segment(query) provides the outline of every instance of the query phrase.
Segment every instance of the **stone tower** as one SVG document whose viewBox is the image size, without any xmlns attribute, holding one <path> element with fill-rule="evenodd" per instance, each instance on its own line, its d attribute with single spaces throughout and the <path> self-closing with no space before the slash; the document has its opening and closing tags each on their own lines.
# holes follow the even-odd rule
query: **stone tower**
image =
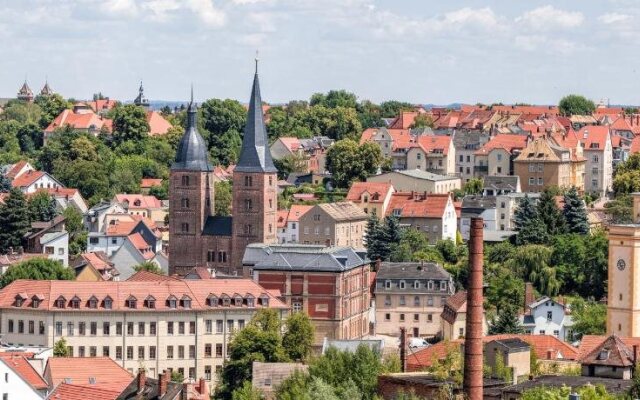
<svg viewBox="0 0 640 400">
<path fill-rule="evenodd" d="M 144 94 L 144 90 L 142 82 L 140 84 L 138 96 L 134 99 L 134 103 L 135 105 L 144 107 L 148 108 L 149 106 L 149 102 L 147 98 L 146 98 Z"/>
<path fill-rule="evenodd" d="M 197 130 L 196 119 L 197 110 L 192 98 L 187 111 L 187 126 L 184 135 L 179 144 L 175 161 L 171 167 L 169 189 L 170 209 L 169 273 L 183 275 L 195 266 L 202 265 L 202 254 L 206 252 L 202 238 L 202 234 L 207 218 L 213 214 L 214 204 L 214 189 L 212 177 L 212 167 L 209 161 L 206 143 Z"/>
<path fill-rule="evenodd" d="M 32 102 L 34 98 L 34 96 L 33 92 L 28 85 L 26 79 L 25 81 L 19 90 L 17 94 L 17 99 L 22 100 L 28 102 Z"/>
<path fill-rule="evenodd" d="M 245 248 L 249 243 L 276 243 L 277 201 L 277 170 L 273 163 L 269 148 L 266 128 L 264 123 L 256 59 L 256 67 L 241 151 L 239 159 L 233 174 L 233 201 L 232 205 L 233 223 L 233 238 L 232 263 L 240 272 Z"/>
<path fill-rule="evenodd" d="M 640 337 L 640 293 L 635 292 L 640 289 L 640 193 L 633 193 L 633 223 L 627 224 L 611 225 L 609 229 L 608 293 L 607 304 L 607 335 L 615 334 L 622 337 Z"/>
</svg>

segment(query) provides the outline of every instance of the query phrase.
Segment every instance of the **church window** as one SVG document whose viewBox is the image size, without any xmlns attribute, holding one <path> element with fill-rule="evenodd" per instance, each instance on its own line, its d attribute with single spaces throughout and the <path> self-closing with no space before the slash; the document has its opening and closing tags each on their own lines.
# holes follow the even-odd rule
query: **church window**
<svg viewBox="0 0 640 400">
<path fill-rule="evenodd" d="M 273 200 L 271 199 L 269 199 L 269 208 L 272 209 L 273 207 Z"/>
<path fill-rule="evenodd" d="M 181 206 L 184 208 L 189 208 L 189 200 L 188 198 L 184 198 L 182 199 L 181 200 Z"/>
<path fill-rule="evenodd" d="M 245 202 L 245 210 L 248 211 L 252 210 L 252 200 L 250 199 L 245 199 L 244 204 Z"/>
<path fill-rule="evenodd" d="M 181 226 L 181 231 L 184 232 L 188 232 L 189 230 L 189 224 L 187 223 L 182 223 Z"/>
<path fill-rule="evenodd" d="M 270 224 L 269 223 L 268 228 L 269 233 L 272 233 L 272 224 Z"/>
<path fill-rule="evenodd" d="M 215 262 L 215 251 L 213 250 L 209 250 L 207 253 L 207 262 Z"/>
<path fill-rule="evenodd" d="M 190 177 L 187 175 L 183 175 L 182 178 L 182 186 L 189 186 L 190 182 Z"/>
<path fill-rule="evenodd" d="M 269 178 L 269 186 L 273 186 L 273 179 L 270 175 Z"/>
<path fill-rule="evenodd" d="M 248 235 L 251 235 L 252 233 L 252 225 L 248 224 L 244 225 L 244 233 Z"/>
<path fill-rule="evenodd" d="M 252 186 L 252 177 L 250 176 L 245 176 L 245 186 L 250 187 Z"/>
</svg>

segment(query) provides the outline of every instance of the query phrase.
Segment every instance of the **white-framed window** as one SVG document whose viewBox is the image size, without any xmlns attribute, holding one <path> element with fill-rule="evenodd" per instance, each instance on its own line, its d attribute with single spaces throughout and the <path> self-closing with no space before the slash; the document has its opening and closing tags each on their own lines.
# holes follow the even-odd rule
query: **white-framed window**
<svg viewBox="0 0 640 400">
<path fill-rule="evenodd" d="M 391 282 L 392 281 L 389 280 L 385 281 L 385 289 L 391 289 Z"/>
<path fill-rule="evenodd" d="M 595 153 L 592 157 L 592 161 L 595 163 L 598 163 L 599 161 L 599 156 L 596 154 Z"/>
<path fill-rule="evenodd" d="M 413 287 L 415 289 L 419 289 L 420 287 L 420 283 L 417 279 L 415 282 L 414 280 Z"/>
<path fill-rule="evenodd" d="M 434 302 L 433 298 L 432 296 L 428 296 L 427 301 L 427 306 L 433 306 Z"/>
<path fill-rule="evenodd" d="M 530 164 L 529 164 L 528 168 L 529 172 L 536 172 L 536 164 L 532 163 Z"/>
<path fill-rule="evenodd" d="M 447 282 L 445 281 L 440 281 L 440 289 L 441 291 L 445 291 L 447 287 Z"/>
<path fill-rule="evenodd" d="M 535 178 L 533 177 L 529 177 L 529 185 L 535 185 Z"/>
<path fill-rule="evenodd" d="M 542 177 L 538 177 L 538 185 L 542 186 L 543 184 L 543 179 Z"/>
<path fill-rule="evenodd" d="M 391 306 L 391 296 L 386 294 L 385 299 L 384 305 L 387 306 Z"/>
<path fill-rule="evenodd" d="M 433 290 L 433 283 L 434 285 L 433 281 L 429 280 L 431 281 L 428 281 L 427 286 L 428 290 Z"/>
<path fill-rule="evenodd" d="M 406 283 L 404 280 L 401 280 L 399 284 L 400 289 L 405 289 Z"/>
<path fill-rule="evenodd" d="M 598 180 L 596 179 L 592 179 L 592 183 L 591 183 L 593 188 L 597 188 L 598 186 Z"/>
<path fill-rule="evenodd" d="M 292 309 L 294 313 L 296 313 L 302 311 L 302 301 L 293 301 L 292 304 Z"/>
<path fill-rule="evenodd" d="M 497 161 L 502 161 L 502 155 L 503 154 L 499 153 L 496 155 Z"/>
</svg>

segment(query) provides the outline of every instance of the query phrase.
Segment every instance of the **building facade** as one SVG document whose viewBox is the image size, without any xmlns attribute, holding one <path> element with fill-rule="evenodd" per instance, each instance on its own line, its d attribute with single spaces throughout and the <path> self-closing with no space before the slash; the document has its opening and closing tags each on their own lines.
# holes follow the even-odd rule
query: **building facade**
<svg viewBox="0 0 640 400">
<path fill-rule="evenodd" d="M 346 202 L 326 203 L 316 205 L 311 209 L 302 215 L 299 220 L 299 241 L 303 244 L 319 244 L 327 246 L 348 246 L 356 248 L 363 248 L 367 224 L 369 216 L 351 201 Z"/>
<path fill-rule="evenodd" d="M 213 216 L 215 198 L 213 178 L 213 168 L 208 159 L 208 147 L 196 128 L 196 106 L 192 103 L 188 109 L 187 128 L 178 148 L 176 159 L 171 168 L 169 189 L 170 209 L 169 274 L 184 274 L 197 266 L 205 266 L 230 273 L 242 272 L 241 262 L 245 247 L 251 243 L 277 243 L 277 172 L 269 152 L 266 128 L 264 124 L 258 76 L 256 70 L 239 160 L 233 172 L 232 205 L 233 217 Z"/>
<path fill-rule="evenodd" d="M 382 183 L 390 183 L 396 191 L 400 191 L 409 192 L 413 191 L 418 192 L 425 192 L 428 194 L 446 194 L 456 189 L 461 189 L 461 179 L 457 177 L 440 175 L 425 171 L 416 169 L 412 170 L 408 170 L 394 171 L 378 175 L 374 175 L 367 178 L 367 182 Z"/>
<path fill-rule="evenodd" d="M 447 299 L 455 292 L 452 276 L 439 265 L 434 263 L 399 263 L 383 262 L 377 272 L 374 292 L 375 298 L 376 334 L 398 336 L 400 327 L 405 327 L 408 334 L 414 337 L 435 337 L 441 332 L 441 314 Z"/>
</svg>

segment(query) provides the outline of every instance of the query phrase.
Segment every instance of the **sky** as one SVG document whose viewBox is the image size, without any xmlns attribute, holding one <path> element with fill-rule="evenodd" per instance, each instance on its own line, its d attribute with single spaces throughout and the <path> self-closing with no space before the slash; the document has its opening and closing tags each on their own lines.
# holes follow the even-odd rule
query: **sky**
<svg viewBox="0 0 640 400">
<path fill-rule="evenodd" d="M 230 98 L 248 102 L 256 49 L 259 53 L 259 70 L 263 100 L 275 104 L 309 97 L 314 93 L 343 88 L 375 102 L 394 99 L 425 104 L 516 102 L 555 105 L 564 94 L 577 93 L 613 104 L 640 104 L 640 0 L 503 0 L 499 1 L 461 0 L 79 0 L 0 0 L 0 97 L 13 97 L 25 78 L 34 91 L 40 90 L 46 78 L 53 89 L 66 97 L 89 98 L 97 91 L 121 101 L 133 100 L 142 79 L 147 97 L 153 100 L 187 100 L 192 82 L 197 102 L 209 98 Z"/>
</svg>

